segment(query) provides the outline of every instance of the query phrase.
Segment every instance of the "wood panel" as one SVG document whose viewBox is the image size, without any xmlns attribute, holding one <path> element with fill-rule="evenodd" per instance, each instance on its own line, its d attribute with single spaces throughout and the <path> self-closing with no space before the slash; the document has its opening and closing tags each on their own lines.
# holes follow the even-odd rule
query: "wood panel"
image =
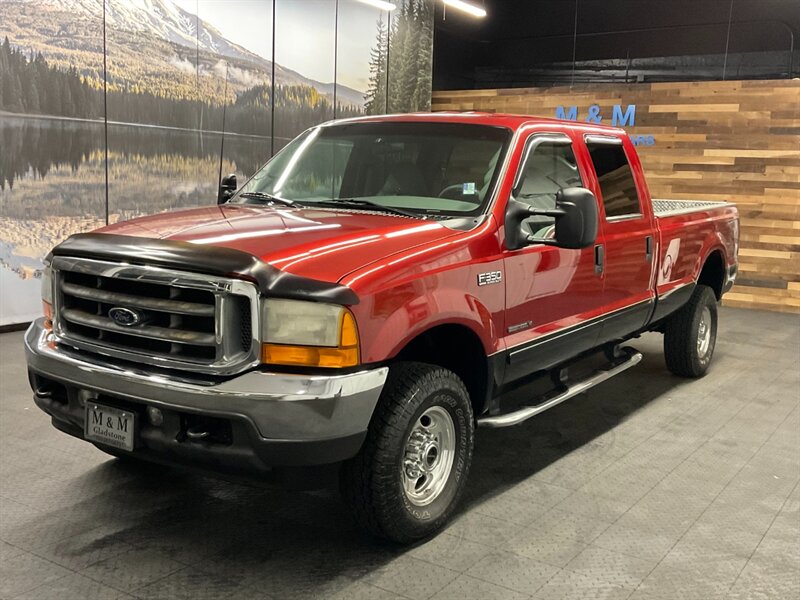
<svg viewBox="0 0 800 600">
<path fill-rule="evenodd" d="M 586 119 L 590 105 L 599 105 L 603 123 L 611 123 L 613 105 L 636 105 L 635 126 L 626 128 L 631 135 L 653 135 L 655 144 L 637 146 L 653 197 L 687 199 L 727 200 L 738 204 L 741 220 L 740 274 L 736 287 L 725 297 L 725 304 L 800 313 L 800 80 L 779 80 L 601 85 L 574 87 L 452 91 L 433 92 L 432 110 L 475 110 L 555 117 L 557 107 L 578 106 L 578 119 Z"/>
</svg>

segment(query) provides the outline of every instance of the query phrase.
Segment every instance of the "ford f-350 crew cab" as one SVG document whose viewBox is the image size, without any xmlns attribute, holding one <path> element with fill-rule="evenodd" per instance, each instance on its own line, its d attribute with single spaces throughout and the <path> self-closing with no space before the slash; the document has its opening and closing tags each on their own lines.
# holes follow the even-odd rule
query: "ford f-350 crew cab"
<svg viewBox="0 0 800 600">
<path fill-rule="evenodd" d="M 289 144 L 238 190 L 233 177 L 224 178 L 218 205 L 141 218 L 70 237 L 50 253 L 43 279 L 44 316 L 32 324 L 24 339 L 35 403 L 51 416 L 54 426 L 116 455 L 206 468 L 230 474 L 263 476 L 292 467 L 330 464 L 339 468 L 342 492 L 360 525 L 385 538 L 407 543 L 433 533 L 449 519 L 465 486 L 472 456 L 474 427 L 514 425 L 638 363 L 642 355 L 621 343 L 646 331 L 663 331 L 667 367 L 678 376 L 704 375 L 714 352 L 718 302 L 735 281 L 738 240 L 737 209 L 728 203 L 651 199 L 634 146 L 621 129 L 521 116 L 466 113 L 373 117 L 334 122 L 311 128 Z M 508 393 L 539 374 L 552 388 L 522 405 L 507 404 Z M 600 369 L 573 380 L 567 367 L 586 356 L 605 357 Z"/>
</svg>

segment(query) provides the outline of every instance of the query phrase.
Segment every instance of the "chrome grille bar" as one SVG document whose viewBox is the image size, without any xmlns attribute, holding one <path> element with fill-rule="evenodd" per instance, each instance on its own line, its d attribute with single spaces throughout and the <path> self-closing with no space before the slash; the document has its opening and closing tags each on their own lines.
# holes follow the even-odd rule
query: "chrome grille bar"
<svg viewBox="0 0 800 600">
<path fill-rule="evenodd" d="M 175 343 L 200 345 L 205 346 L 216 346 L 216 338 L 214 334 L 206 334 L 190 331 L 185 331 L 156 326 L 142 325 L 132 328 L 118 325 L 109 318 L 92 315 L 79 310 L 64 308 L 60 313 L 63 318 L 70 322 L 107 331 L 114 331 L 126 335 L 149 338 Z"/>
<path fill-rule="evenodd" d="M 140 297 L 124 293 L 114 292 L 63 282 L 60 287 L 66 294 L 90 300 L 99 300 L 111 304 L 119 304 L 165 312 L 210 317 L 214 317 L 214 306 L 190 302 L 165 299 Z"/>
<path fill-rule="evenodd" d="M 54 330 L 57 341 L 82 350 L 156 366 L 220 375 L 234 374 L 258 364 L 260 345 L 258 337 L 258 293 L 255 284 L 241 280 L 162 268 L 58 256 L 52 262 L 54 286 Z M 111 318 L 112 310 L 120 308 L 135 312 L 139 319 L 133 324 L 120 323 Z"/>
</svg>

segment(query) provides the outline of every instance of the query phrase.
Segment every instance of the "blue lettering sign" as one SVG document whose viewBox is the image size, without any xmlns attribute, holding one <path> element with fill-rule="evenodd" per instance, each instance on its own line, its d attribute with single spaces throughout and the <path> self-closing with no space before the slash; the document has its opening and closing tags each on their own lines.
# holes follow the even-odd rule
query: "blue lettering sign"
<svg viewBox="0 0 800 600">
<path fill-rule="evenodd" d="M 570 106 L 568 112 L 565 113 L 565 110 L 563 106 L 557 106 L 556 109 L 556 118 L 558 119 L 576 121 L 577 119 L 577 106 Z"/>
<path fill-rule="evenodd" d="M 600 114 L 600 106 L 596 104 L 589 106 L 588 115 L 585 120 L 587 123 L 591 123 L 600 124 L 603 118 Z"/>
<path fill-rule="evenodd" d="M 630 135 L 629 137 L 635 146 L 650 146 L 655 145 L 655 140 L 653 135 Z"/>
<path fill-rule="evenodd" d="M 612 110 L 611 125 L 621 127 L 634 127 L 636 118 L 636 104 L 630 104 L 628 105 L 612 105 Z M 557 106 L 555 110 L 555 115 L 557 119 L 575 121 L 579 120 L 578 106 L 572 106 L 567 107 L 561 106 Z M 587 115 L 583 120 L 587 123 L 602 124 L 603 119 L 600 104 L 593 104 L 588 108 Z M 655 139 L 653 135 L 630 135 L 629 137 L 634 145 L 641 146 L 651 146 L 655 145 Z"/>
<path fill-rule="evenodd" d="M 621 127 L 628 126 L 635 126 L 635 119 L 636 105 L 632 104 L 627 106 L 625 113 L 623 115 L 621 105 L 614 105 L 612 108 L 612 125 Z"/>
</svg>

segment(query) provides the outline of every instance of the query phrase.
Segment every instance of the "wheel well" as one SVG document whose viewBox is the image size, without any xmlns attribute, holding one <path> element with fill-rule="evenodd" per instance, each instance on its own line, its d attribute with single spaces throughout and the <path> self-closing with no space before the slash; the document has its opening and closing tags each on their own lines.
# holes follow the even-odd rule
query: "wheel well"
<svg viewBox="0 0 800 600">
<path fill-rule="evenodd" d="M 482 343 L 476 334 L 466 326 L 452 324 L 436 326 L 422 333 L 409 342 L 397 355 L 397 360 L 422 362 L 443 367 L 453 372 L 461 378 L 468 390 L 475 415 L 481 414 L 485 405 L 489 378 L 487 358 Z"/>
<path fill-rule="evenodd" d="M 713 290 L 717 300 L 721 300 L 723 287 L 725 279 L 725 267 L 722 255 L 720 251 L 713 251 L 706 259 L 698 278 L 698 284 L 705 285 L 709 287 Z"/>
</svg>

